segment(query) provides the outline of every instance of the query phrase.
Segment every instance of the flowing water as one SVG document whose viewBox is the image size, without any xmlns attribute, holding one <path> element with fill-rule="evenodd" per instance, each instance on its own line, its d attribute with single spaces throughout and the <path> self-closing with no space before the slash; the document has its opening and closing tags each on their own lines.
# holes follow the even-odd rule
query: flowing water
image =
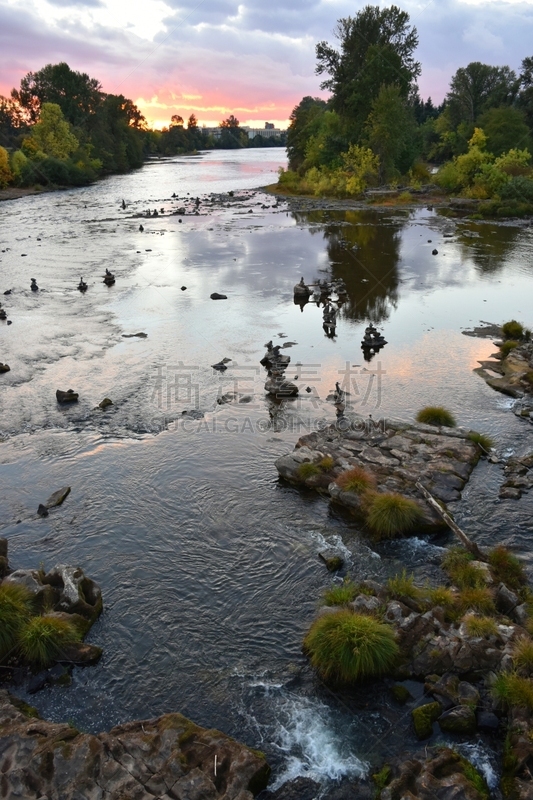
<svg viewBox="0 0 533 800">
<path fill-rule="evenodd" d="M 424 571 L 448 542 L 413 538 L 376 547 L 321 497 L 283 485 L 277 478 L 274 459 L 291 450 L 299 436 L 336 416 L 326 397 L 339 381 L 361 414 L 409 419 L 425 404 L 445 405 L 463 425 L 491 434 L 501 456 L 531 447 L 531 426 L 510 413 L 511 400 L 491 390 L 472 370 L 495 350 L 491 341 L 464 336 L 460 329 L 515 318 L 532 327 L 532 228 L 454 221 L 429 210 L 293 212 L 255 188 L 275 181 L 283 150 L 263 149 L 154 161 L 136 173 L 112 177 L 91 187 L 0 203 L 0 291 L 13 290 L 1 299 L 12 325 L 0 322 L 0 359 L 12 367 L 0 380 L 0 535 L 9 537 L 11 565 L 26 567 L 78 564 L 102 586 L 106 610 L 88 637 L 105 649 L 97 667 L 75 670 L 71 687 L 45 689 L 30 699 L 48 719 L 71 720 L 83 730 L 99 731 L 125 720 L 179 710 L 202 725 L 217 727 L 268 753 L 276 784 L 302 773 L 322 781 L 366 774 L 396 736 L 385 713 L 344 708 L 308 678 L 300 642 L 331 579 L 317 556 L 326 543 L 344 547 L 349 567 L 356 576 L 382 578 L 404 567 Z M 504 540 L 530 564 L 531 500 L 499 502 L 502 465 L 481 463 L 455 512 L 458 520 L 482 545 Z M 349 290 L 334 337 L 326 336 L 317 304 L 294 305 L 292 288 L 302 275 L 308 284 L 325 277 L 343 278 Z M 277 406 L 266 399 L 261 358 L 266 340 L 285 345 L 302 390 L 300 399 Z M 369 320 L 382 327 L 389 344 L 370 362 L 364 361 L 359 341 Z M 63 484 L 73 488 L 65 504 L 41 520 L 36 506 Z M 55 403 L 56 388 L 77 390 L 80 403 L 66 408 Z M 246 395 L 248 402 L 220 406 L 216 398 L 229 391 Z M 117 276 L 114 287 L 101 282 L 106 267 Z M 223 358 L 232 359 L 224 373 L 210 367 Z M 104 412 L 94 407 L 107 395 L 114 404 Z M 75 289 L 81 275 L 90 286 L 84 295 Z M 225 293 L 228 300 L 211 301 L 211 292 Z M 30 277 L 36 277 L 40 292 L 30 292 Z M 198 420 L 181 412 L 203 412 Z"/>
</svg>

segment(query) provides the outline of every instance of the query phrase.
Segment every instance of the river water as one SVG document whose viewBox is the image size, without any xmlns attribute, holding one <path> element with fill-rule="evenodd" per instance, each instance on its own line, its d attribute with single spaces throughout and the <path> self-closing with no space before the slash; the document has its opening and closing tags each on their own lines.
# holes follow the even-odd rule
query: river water
<svg viewBox="0 0 533 800">
<path fill-rule="evenodd" d="M 335 416 L 327 397 L 339 380 L 360 413 L 409 419 L 425 404 L 445 405 L 463 425 L 491 434 L 500 457 L 531 447 L 531 426 L 510 413 L 511 400 L 492 391 L 472 370 L 495 350 L 490 340 L 467 337 L 460 330 L 479 324 L 517 318 L 532 328 L 532 228 L 451 220 L 431 210 L 293 212 L 256 188 L 274 182 L 285 151 L 268 149 L 217 153 L 152 162 L 137 172 L 110 178 L 90 187 L 0 203 L 0 291 L 13 290 L 1 300 L 13 325 L 0 322 L 0 360 L 12 366 L 0 382 L 0 534 L 9 538 L 11 564 L 17 567 L 77 563 L 102 587 L 106 609 L 88 638 L 105 649 L 97 667 L 75 671 L 70 688 L 47 688 L 30 699 L 48 719 L 70 720 L 83 730 L 99 731 L 125 720 L 179 710 L 203 726 L 216 727 L 268 753 L 277 783 L 303 773 L 322 780 L 365 774 L 399 735 L 375 709 L 347 710 L 310 680 L 300 644 L 331 579 L 317 555 L 327 542 L 344 548 L 350 569 L 356 576 L 384 578 L 404 567 L 422 574 L 449 541 L 406 540 L 373 547 L 356 526 L 319 497 L 281 484 L 274 467 L 275 458 L 291 450 L 299 436 Z M 531 501 L 497 501 L 502 466 L 483 462 L 455 511 L 457 519 L 482 545 L 505 540 L 530 566 Z M 308 284 L 332 275 L 345 280 L 349 293 L 333 339 L 322 330 L 322 311 L 312 302 L 302 309 L 293 303 L 292 287 L 302 275 Z M 302 390 L 300 399 L 277 407 L 265 398 L 261 359 L 267 339 L 285 345 Z M 369 320 L 382 327 L 389 344 L 368 364 L 359 345 Z M 73 488 L 65 504 L 41 520 L 36 506 L 63 484 Z M 56 388 L 77 390 L 80 402 L 70 408 L 56 405 Z M 229 391 L 248 396 L 249 402 L 219 406 L 216 398 Z M 117 276 L 113 288 L 101 282 L 106 267 Z M 94 407 L 107 395 L 115 404 L 104 412 Z M 232 359 L 222 374 L 210 366 L 224 358 Z M 75 289 L 81 275 L 90 286 L 83 296 Z M 227 294 L 226 301 L 210 300 L 212 291 Z M 192 410 L 204 413 L 199 420 L 182 414 Z M 34 276 L 41 291 L 29 291 Z"/>
</svg>

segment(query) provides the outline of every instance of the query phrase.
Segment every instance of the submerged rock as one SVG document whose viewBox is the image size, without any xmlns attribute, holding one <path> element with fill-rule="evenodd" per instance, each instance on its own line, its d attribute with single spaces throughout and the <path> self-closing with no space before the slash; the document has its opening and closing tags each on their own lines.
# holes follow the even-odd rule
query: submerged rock
<svg viewBox="0 0 533 800">
<path fill-rule="evenodd" d="M 215 292 L 211 294 L 210 297 L 213 300 L 222 300 L 227 299 L 227 296 L 226 295 Z"/>
<path fill-rule="evenodd" d="M 58 490 L 51 495 L 48 499 L 45 504 L 48 509 L 54 507 L 61 505 L 64 501 L 71 491 L 71 487 L 69 485 Z"/>
<path fill-rule="evenodd" d="M 1 362 L 0 363 L 0 374 L 3 373 L 9 372 L 10 370 L 10 366 Z"/>
<path fill-rule="evenodd" d="M 56 398 L 58 403 L 70 403 L 78 401 L 79 394 L 70 389 L 66 391 L 61 390 L 57 389 L 56 392 Z"/>
</svg>

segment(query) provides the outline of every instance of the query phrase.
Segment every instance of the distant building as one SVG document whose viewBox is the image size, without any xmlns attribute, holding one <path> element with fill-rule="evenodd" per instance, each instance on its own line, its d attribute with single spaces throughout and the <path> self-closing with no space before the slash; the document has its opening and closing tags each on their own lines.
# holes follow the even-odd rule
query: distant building
<svg viewBox="0 0 533 800">
<path fill-rule="evenodd" d="M 266 122 L 264 128 L 252 128 L 248 126 L 240 126 L 240 130 L 245 131 L 247 134 L 249 139 L 253 139 L 255 136 L 259 135 L 264 138 L 279 137 L 285 134 L 286 130 L 275 128 L 274 123 Z M 201 130 L 206 134 L 210 134 L 216 139 L 220 138 L 223 129 L 219 126 L 215 127 L 202 126 Z"/>
</svg>

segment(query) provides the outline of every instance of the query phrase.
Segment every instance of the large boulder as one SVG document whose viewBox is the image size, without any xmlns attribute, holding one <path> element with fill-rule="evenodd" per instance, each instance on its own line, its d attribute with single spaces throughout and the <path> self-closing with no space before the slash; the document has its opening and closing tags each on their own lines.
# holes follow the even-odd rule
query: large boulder
<svg viewBox="0 0 533 800">
<path fill-rule="evenodd" d="M 54 606 L 56 610 L 74 614 L 78 614 L 93 622 L 98 617 L 102 610 L 102 597 L 101 590 L 94 581 L 86 577 L 83 571 L 78 567 L 63 565 L 57 565 L 42 577 L 42 583 L 52 587 L 58 592 L 58 599 Z"/>
</svg>

